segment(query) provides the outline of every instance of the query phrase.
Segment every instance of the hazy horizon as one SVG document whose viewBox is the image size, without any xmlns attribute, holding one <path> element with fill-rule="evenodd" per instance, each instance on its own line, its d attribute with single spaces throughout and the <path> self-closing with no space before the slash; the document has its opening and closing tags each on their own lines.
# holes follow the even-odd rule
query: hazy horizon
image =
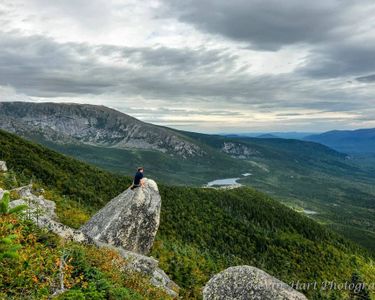
<svg viewBox="0 0 375 300">
<path fill-rule="evenodd" d="M 125 1 L 84 0 L 52 2 L 44 0 L 4 0 L 0 5 L 0 101 L 69 102 L 105 105 L 150 123 L 191 131 L 210 133 L 273 132 L 317 132 L 375 127 L 375 30 L 374 25 L 375 3 L 369 0 L 353 1 L 320 0 L 308 3 L 295 0 L 279 1 L 244 1 L 190 0 L 179 2 L 167 0 Z"/>
</svg>

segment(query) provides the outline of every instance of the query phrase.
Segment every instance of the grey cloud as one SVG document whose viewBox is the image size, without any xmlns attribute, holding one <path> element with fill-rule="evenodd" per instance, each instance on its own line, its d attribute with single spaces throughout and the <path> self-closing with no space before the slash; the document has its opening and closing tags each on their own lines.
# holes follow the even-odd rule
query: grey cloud
<svg viewBox="0 0 375 300">
<path fill-rule="evenodd" d="M 346 112 L 360 109 L 368 105 L 363 105 L 362 103 L 358 103 L 358 101 L 322 101 L 318 100 L 313 102 L 309 102 L 304 105 L 304 108 L 318 110 L 326 112 Z"/>
<path fill-rule="evenodd" d="M 197 76 L 207 73 L 213 73 L 225 67 L 229 70 L 234 68 L 236 57 L 219 51 L 206 50 L 202 48 L 195 50 L 184 49 L 180 50 L 161 47 L 153 49 L 106 46 L 91 46 L 84 44 L 68 43 L 62 44 L 41 36 L 24 37 L 24 36 L 0 33 L 0 84 L 13 86 L 19 91 L 35 96 L 49 97 L 73 94 L 99 94 L 110 91 L 121 91 L 128 94 L 147 93 L 169 96 L 172 94 L 187 93 L 194 81 L 186 83 L 189 72 L 194 72 Z M 127 61 L 131 64 L 136 64 L 142 67 L 136 69 L 126 66 L 99 62 L 102 57 L 121 61 Z"/>
<path fill-rule="evenodd" d="M 240 112 L 233 111 L 227 110 L 209 110 L 201 111 L 197 110 L 181 109 L 175 109 L 163 108 L 153 109 L 127 108 L 127 112 L 131 113 L 132 114 L 151 114 L 153 113 L 159 115 L 183 115 L 188 116 L 186 115 L 209 116 L 243 116 L 244 114 Z"/>
<path fill-rule="evenodd" d="M 220 0 L 194 0 L 180 1 L 166 0 L 168 13 L 175 16 L 181 21 L 191 23 L 199 29 L 210 33 L 222 35 L 231 39 L 250 43 L 253 48 L 268 50 L 276 50 L 285 45 L 300 43 L 313 43 L 334 38 L 333 31 L 342 25 L 342 17 L 351 6 L 350 1 L 343 0 L 305 1 L 295 0 L 283 1 L 273 0 L 269 1 L 255 0 L 236 0 L 232 1 Z"/>
<path fill-rule="evenodd" d="M 370 73 L 375 70 L 375 40 L 370 32 L 366 35 L 366 30 L 370 31 L 373 22 L 369 16 L 375 12 L 375 5 L 373 1 L 365 0 L 359 2 L 344 0 L 324 0 L 310 1 L 290 0 L 286 1 L 238 0 L 231 1 L 219 0 L 193 0 L 181 1 L 165 0 L 166 14 L 174 17 L 183 22 L 191 24 L 202 31 L 222 36 L 235 41 L 239 41 L 248 44 L 250 48 L 262 51 L 276 51 L 283 47 L 294 45 L 301 45 L 311 53 L 305 58 L 305 64 L 301 65 L 297 75 L 318 78 L 336 78 L 346 76 L 359 77 L 363 74 Z"/>
<path fill-rule="evenodd" d="M 83 53 L 83 49 L 81 45 L 61 44 L 40 36 L 24 37 L 19 37 L 12 35 L 2 33 L 0 36 L 0 84 L 13 86 L 20 92 L 28 94 L 32 96 L 53 96 L 86 93 L 91 93 L 96 94 L 101 92 L 112 85 L 111 81 L 107 78 L 102 78 L 99 74 L 95 73 L 92 65 L 88 57 L 84 59 L 80 59 L 80 55 L 85 54 L 87 56 L 88 52 Z"/>
<path fill-rule="evenodd" d="M 366 44 L 344 43 L 346 42 L 332 44 L 327 46 L 322 46 L 313 50 L 311 54 L 307 59 L 306 65 L 300 68 L 299 72 L 310 77 L 333 78 L 333 77 L 358 76 L 362 74 L 371 72 L 375 70 L 375 41 L 368 40 Z"/>
<path fill-rule="evenodd" d="M 273 112 L 281 108 L 302 109 L 311 108 L 326 111 L 347 111 L 363 107 L 363 102 L 353 100 L 353 92 L 343 90 L 338 86 L 325 88 L 321 83 L 304 79 L 292 74 L 270 75 L 251 75 L 238 69 L 237 57 L 225 51 L 198 49 L 172 49 L 163 47 L 153 48 L 134 48 L 103 45 L 92 45 L 72 43 L 59 43 L 42 36 L 25 37 L 20 35 L 1 33 L 0 38 L 0 85 L 8 85 L 13 87 L 19 92 L 38 97 L 78 97 L 88 94 L 98 95 L 115 93 L 124 98 L 141 96 L 145 99 L 158 99 L 166 105 L 187 105 L 198 108 L 204 108 L 201 115 L 232 116 L 239 116 L 237 111 Z M 181 115 L 192 114 L 199 115 L 195 110 L 159 109 L 155 111 L 133 112 L 136 114 L 164 116 L 172 114 Z M 106 63 L 102 61 L 110 61 L 113 63 Z"/>
<path fill-rule="evenodd" d="M 131 48 L 105 45 L 96 48 L 96 54 L 112 56 L 120 60 L 123 59 L 129 60 L 130 62 L 139 64 L 150 67 L 164 67 L 173 68 L 178 70 L 187 72 L 192 70 L 196 71 L 201 68 L 232 68 L 236 63 L 238 56 L 230 53 L 224 50 L 213 50 L 202 47 L 193 50 L 187 48 L 179 49 L 163 47 L 159 46 L 154 48 L 138 47 Z"/>
<path fill-rule="evenodd" d="M 356 78 L 357 81 L 365 83 L 371 83 L 375 82 L 375 74 L 371 74 L 373 75 L 369 75 Z"/>
<path fill-rule="evenodd" d="M 296 116 L 301 116 L 306 114 L 303 113 L 279 113 L 275 115 L 281 117 Z"/>
</svg>

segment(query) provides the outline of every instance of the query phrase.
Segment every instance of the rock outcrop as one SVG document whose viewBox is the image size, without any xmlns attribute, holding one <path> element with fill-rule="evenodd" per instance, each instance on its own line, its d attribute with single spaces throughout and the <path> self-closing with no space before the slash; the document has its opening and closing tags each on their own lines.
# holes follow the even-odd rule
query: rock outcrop
<svg viewBox="0 0 375 300">
<path fill-rule="evenodd" d="M 6 162 L 4 161 L 0 161 L 0 171 L 2 172 L 6 172 L 7 170 Z"/>
<path fill-rule="evenodd" d="M 154 258 L 142 255 L 150 250 L 159 224 L 161 200 L 156 183 L 151 180 L 146 180 L 146 187 L 137 189 L 135 191 L 127 190 L 112 200 L 90 220 L 87 225 L 83 226 L 84 230 L 76 230 L 59 222 L 55 212 L 55 202 L 46 199 L 42 196 L 36 196 L 32 190 L 32 185 L 26 186 L 12 190 L 19 194 L 20 199 L 11 201 L 10 208 L 23 204 L 29 205 L 25 215 L 40 227 L 45 228 L 58 235 L 66 240 L 89 244 L 92 244 L 98 247 L 105 247 L 117 251 L 123 258 L 127 260 L 126 269 L 128 271 L 142 273 L 150 278 L 150 283 L 164 290 L 172 296 L 177 297 L 179 288 L 158 266 L 158 261 Z M 98 236 L 95 225 L 97 221 L 99 230 L 103 230 Z M 6 191 L 0 190 L 0 195 Z M 135 251 L 129 251 L 130 248 Z"/>
<path fill-rule="evenodd" d="M 110 244 L 114 246 L 121 247 L 126 250 L 142 254 L 148 254 L 153 244 L 154 239 L 158 229 L 160 217 L 161 201 L 160 195 L 155 181 L 149 179 L 145 179 L 145 187 L 132 190 L 128 189 L 109 202 L 109 203 L 95 214 L 80 230 L 95 240 Z"/>
<path fill-rule="evenodd" d="M 307 298 L 302 294 L 293 289 L 288 285 L 263 271 L 254 267 L 248 266 L 237 266 L 235 267 L 231 267 L 225 270 L 211 278 L 204 288 L 203 293 L 203 299 L 206 300 L 286 300 L 307 300 Z"/>
<path fill-rule="evenodd" d="M 78 242 L 90 242 L 89 237 L 85 236 L 81 231 L 71 228 L 59 222 L 55 212 L 56 205 L 55 202 L 46 199 L 42 196 L 37 196 L 33 194 L 32 189 L 32 185 L 30 185 L 19 188 L 12 190 L 20 195 L 20 199 L 11 201 L 9 206 L 12 208 L 19 205 L 26 205 L 29 207 L 26 211 L 26 217 L 33 221 L 37 225 L 42 228 L 45 228 L 54 233 L 67 240 Z"/>
<path fill-rule="evenodd" d="M 250 158 L 254 156 L 258 156 L 260 153 L 256 150 L 247 145 L 241 143 L 225 142 L 224 142 L 222 146 L 221 151 L 225 153 L 230 155 L 231 157 L 239 159 L 246 159 Z"/>
</svg>

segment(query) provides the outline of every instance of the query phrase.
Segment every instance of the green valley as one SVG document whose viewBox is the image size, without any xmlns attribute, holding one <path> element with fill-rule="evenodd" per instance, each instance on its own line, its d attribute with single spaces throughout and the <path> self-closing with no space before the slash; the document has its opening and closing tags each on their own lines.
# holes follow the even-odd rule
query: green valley
<svg viewBox="0 0 375 300">
<path fill-rule="evenodd" d="M 98 166 L 109 171 L 129 176 L 136 166 L 143 165 L 151 176 L 166 184 L 201 186 L 212 180 L 221 178 L 238 177 L 244 173 L 251 173 L 251 176 L 243 177 L 238 181 L 242 184 L 258 189 L 298 211 L 309 210 L 317 213 L 310 216 L 321 223 L 326 225 L 373 251 L 375 250 L 375 191 L 373 187 L 375 183 L 375 174 L 374 170 L 365 166 L 363 162 L 315 143 L 294 140 L 280 139 L 231 138 L 214 135 L 207 135 L 184 132 L 209 154 L 204 157 L 193 157 L 186 159 L 151 150 L 131 150 L 101 147 L 79 144 L 60 144 L 40 140 L 43 144 L 58 151 Z M 238 158 L 239 153 L 223 153 L 221 150 L 224 144 L 236 145 L 240 150 L 242 146 L 249 151 L 248 156 Z"/>
<path fill-rule="evenodd" d="M 333 280 L 339 282 L 350 281 L 353 273 L 359 273 L 364 282 L 374 282 L 374 263 L 369 252 L 307 217 L 290 209 L 262 193 L 246 187 L 230 190 L 222 190 L 192 187 L 174 186 L 159 184 L 162 201 L 161 223 L 152 253 L 160 262 L 161 266 L 182 288 L 181 295 L 186 299 L 200 298 L 202 287 L 212 275 L 231 265 L 247 264 L 259 267 L 288 283 L 298 280 L 302 282 Z M 43 186 L 45 196 L 56 202 L 58 215 L 64 223 L 76 227 L 84 223 L 87 218 L 130 184 L 130 178 L 104 171 L 36 144 L 24 140 L 12 134 L 0 130 L 0 160 L 7 161 L 10 173 L 1 179 L 0 185 L 6 188 L 27 184 L 32 177 L 35 190 Z M 310 299 L 342 299 L 348 295 L 345 291 L 325 291 L 310 290 L 304 291 Z"/>
</svg>

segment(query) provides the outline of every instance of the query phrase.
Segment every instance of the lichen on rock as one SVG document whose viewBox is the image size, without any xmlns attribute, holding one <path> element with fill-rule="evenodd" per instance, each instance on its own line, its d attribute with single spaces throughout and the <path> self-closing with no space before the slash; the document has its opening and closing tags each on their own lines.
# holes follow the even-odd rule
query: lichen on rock
<svg viewBox="0 0 375 300">
<path fill-rule="evenodd" d="M 279 280 L 265 272 L 257 268 L 249 266 L 237 266 L 235 267 L 231 267 L 223 271 L 211 278 L 204 288 L 203 293 L 203 299 L 206 300 L 284 300 L 308 300 L 305 296 L 292 288 L 285 283 Z"/>
<path fill-rule="evenodd" d="M 113 199 L 93 216 L 86 224 L 81 227 L 82 232 L 94 239 L 103 242 L 116 246 L 120 246 L 126 250 L 142 254 L 148 254 L 152 246 L 159 226 L 160 218 L 161 200 L 157 185 L 152 179 L 145 179 L 145 187 L 133 189 L 135 190 L 128 189 Z"/>
</svg>

